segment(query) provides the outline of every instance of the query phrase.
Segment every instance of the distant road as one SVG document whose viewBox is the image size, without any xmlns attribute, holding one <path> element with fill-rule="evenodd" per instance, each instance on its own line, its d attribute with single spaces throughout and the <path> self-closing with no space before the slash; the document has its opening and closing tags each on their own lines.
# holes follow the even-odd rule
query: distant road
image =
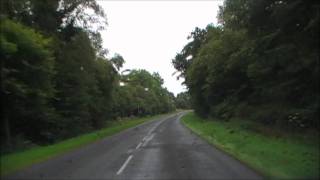
<svg viewBox="0 0 320 180">
<path fill-rule="evenodd" d="M 208 144 L 192 133 L 180 123 L 179 118 L 183 113 L 177 113 L 177 114 L 158 119 L 124 131 L 120 133 L 79 149 L 32 166 L 5 178 L 6 179 L 100 179 L 197 179 L 261 179 L 263 178 L 246 166 L 212 146 Z"/>
</svg>

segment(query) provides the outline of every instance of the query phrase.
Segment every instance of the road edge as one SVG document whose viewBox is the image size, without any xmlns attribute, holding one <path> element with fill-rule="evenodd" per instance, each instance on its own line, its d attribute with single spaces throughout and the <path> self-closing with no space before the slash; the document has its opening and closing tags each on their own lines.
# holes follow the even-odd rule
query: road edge
<svg viewBox="0 0 320 180">
<path fill-rule="evenodd" d="M 56 154 L 52 154 L 47 156 L 42 159 L 40 159 L 28 164 L 28 163 L 19 167 L 15 168 L 12 169 L 14 170 L 3 171 L 2 167 L 1 169 L 0 176 L 0 179 L 10 175 L 11 174 L 15 173 L 25 168 L 27 168 L 33 165 L 47 161 L 53 158 L 56 158 L 60 156 L 66 155 L 67 153 L 71 153 L 78 150 L 79 149 L 97 142 L 104 140 L 104 139 L 109 137 L 116 136 L 127 131 L 129 131 L 133 129 L 141 126 L 146 125 L 155 121 L 161 120 L 163 119 L 167 119 L 176 115 L 180 113 L 179 111 L 176 111 L 172 112 L 164 114 L 159 114 L 159 117 L 150 117 L 150 119 L 148 118 L 143 122 L 139 124 L 126 128 L 115 133 L 110 135 L 107 135 L 105 136 L 92 141 L 81 144 L 79 146 L 64 150 L 65 151 Z M 86 134 L 81 134 L 84 135 Z"/>
<path fill-rule="evenodd" d="M 182 117 L 191 112 L 186 112 L 188 113 L 185 113 L 179 117 L 178 116 L 178 121 L 190 132 L 203 140 L 209 145 L 212 146 L 221 152 L 225 153 L 226 154 L 233 159 L 243 164 L 252 170 L 259 175 L 264 179 L 272 179 L 276 177 L 271 177 L 270 175 L 266 174 L 259 169 L 253 166 L 247 162 L 241 159 L 234 154 L 224 149 L 218 144 L 211 141 L 202 134 L 198 132 L 194 129 L 193 128 L 188 126 L 182 119 Z"/>
</svg>

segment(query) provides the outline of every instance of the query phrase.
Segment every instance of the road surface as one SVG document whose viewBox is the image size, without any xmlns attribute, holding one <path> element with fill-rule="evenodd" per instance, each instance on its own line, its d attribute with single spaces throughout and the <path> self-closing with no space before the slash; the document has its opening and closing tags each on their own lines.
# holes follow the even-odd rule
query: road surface
<svg viewBox="0 0 320 180">
<path fill-rule="evenodd" d="M 252 170 L 238 161 L 205 142 L 180 123 L 179 119 L 182 113 L 172 115 L 148 122 L 134 128 L 132 128 L 84 147 L 41 163 L 31 166 L 7 177 L 4 179 L 140 179 L 225 179 L 261 179 L 262 177 Z"/>
</svg>

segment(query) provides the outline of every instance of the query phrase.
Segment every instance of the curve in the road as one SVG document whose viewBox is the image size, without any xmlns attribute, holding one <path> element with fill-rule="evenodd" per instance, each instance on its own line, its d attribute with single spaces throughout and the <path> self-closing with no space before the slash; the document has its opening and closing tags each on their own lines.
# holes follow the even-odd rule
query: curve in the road
<svg viewBox="0 0 320 180">
<path fill-rule="evenodd" d="M 179 120 L 183 113 L 178 113 L 173 115 L 158 119 L 154 121 L 148 122 L 97 142 L 82 148 L 63 155 L 35 165 L 20 171 L 5 178 L 6 179 L 100 179 L 261 179 L 261 176 L 240 162 L 210 145 L 194 134 L 181 124 Z"/>
</svg>

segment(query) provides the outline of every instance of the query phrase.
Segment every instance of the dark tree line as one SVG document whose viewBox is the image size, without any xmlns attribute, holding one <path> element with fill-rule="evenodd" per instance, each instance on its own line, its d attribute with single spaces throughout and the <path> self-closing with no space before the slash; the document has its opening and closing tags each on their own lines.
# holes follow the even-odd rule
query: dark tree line
<svg viewBox="0 0 320 180">
<path fill-rule="evenodd" d="M 191 109 L 191 101 L 190 96 L 188 92 L 182 92 L 176 95 L 178 96 L 175 99 L 175 104 L 176 108 L 181 109 Z"/>
<path fill-rule="evenodd" d="M 118 72 L 125 61 L 119 54 L 110 59 L 106 58 L 107 50 L 102 48 L 102 40 L 99 32 L 106 24 L 106 15 L 95 0 L 21 0 L 17 1 L 7 0 L 1 0 L 0 24 L 1 32 L 0 36 L 1 82 L 2 129 L 1 134 L 2 150 L 14 149 L 23 142 L 30 142 L 38 144 L 45 144 L 50 143 L 103 127 L 106 121 L 121 117 L 150 115 L 174 110 L 174 96 L 162 86 L 163 80 L 157 73 L 151 74 L 144 70 L 132 70 L 126 75 L 122 75 Z"/>
<path fill-rule="evenodd" d="M 252 120 L 271 125 L 294 128 L 319 128 L 319 33 L 320 7 L 318 1 L 288 0 L 226 0 L 220 8 L 218 15 L 219 26 L 208 25 L 205 29 L 196 28 L 190 35 L 191 40 L 172 61 L 174 66 L 184 78 L 190 94 L 195 111 L 202 116 L 212 116 L 221 119 L 239 118 Z"/>
</svg>

